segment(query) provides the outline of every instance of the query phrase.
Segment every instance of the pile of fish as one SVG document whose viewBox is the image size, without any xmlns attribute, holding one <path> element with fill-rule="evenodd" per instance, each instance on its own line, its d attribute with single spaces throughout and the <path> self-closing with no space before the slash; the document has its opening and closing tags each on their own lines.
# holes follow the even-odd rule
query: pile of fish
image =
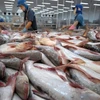
<svg viewBox="0 0 100 100">
<path fill-rule="evenodd" d="M 87 33 L 87 37 L 83 37 L 82 35 L 76 36 L 78 35 L 68 35 L 67 33 L 59 32 L 41 32 L 40 34 L 34 33 L 27 33 L 9 32 L 6 34 L 1 34 L 0 37 L 0 100 L 100 100 L 100 45 L 99 38 L 100 34 L 98 30 L 91 30 Z M 82 34 L 81 30 L 80 33 Z"/>
</svg>

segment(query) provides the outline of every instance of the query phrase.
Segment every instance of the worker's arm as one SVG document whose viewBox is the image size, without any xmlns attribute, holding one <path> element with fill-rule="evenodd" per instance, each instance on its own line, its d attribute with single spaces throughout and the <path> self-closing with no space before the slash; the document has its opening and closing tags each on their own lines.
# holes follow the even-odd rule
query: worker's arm
<svg viewBox="0 0 100 100">
<path fill-rule="evenodd" d="M 27 30 L 31 27 L 32 23 L 30 20 L 25 27 Z"/>
<path fill-rule="evenodd" d="M 75 21 L 73 25 L 68 29 L 70 30 L 74 30 L 78 24 L 78 21 Z"/>
</svg>

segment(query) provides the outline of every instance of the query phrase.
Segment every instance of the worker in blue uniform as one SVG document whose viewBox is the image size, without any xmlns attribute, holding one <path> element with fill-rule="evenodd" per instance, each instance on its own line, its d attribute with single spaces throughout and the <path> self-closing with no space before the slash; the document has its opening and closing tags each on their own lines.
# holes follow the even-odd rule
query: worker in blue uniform
<svg viewBox="0 0 100 100">
<path fill-rule="evenodd" d="M 4 19 L 2 18 L 0 18 L 0 22 L 4 22 Z"/>
<path fill-rule="evenodd" d="M 31 31 L 37 31 L 37 26 L 36 19 L 34 11 L 29 8 L 29 7 L 25 2 L 25 0 L 18 0 L 18 4 L 17 7 L 20 7 L 24 13 L 24 23 L 22 25 L 21 24 L 19 28 L 23 26 L 24 25 L 25 26 L 23 30 L 21 32 L 25 33 Z"/>
<path fill-rule="evenodd" d="M 74 9 L 73 7 L 75 16 L 74 22 L 69 29 L 69 30 L 78 29 L 82 27 L 80 26 L 84 26 L 84 19 L 82 14 L 83 8 L 84 7 L 80 4 L 77 4 L 75 7 Z"/>
</svg>

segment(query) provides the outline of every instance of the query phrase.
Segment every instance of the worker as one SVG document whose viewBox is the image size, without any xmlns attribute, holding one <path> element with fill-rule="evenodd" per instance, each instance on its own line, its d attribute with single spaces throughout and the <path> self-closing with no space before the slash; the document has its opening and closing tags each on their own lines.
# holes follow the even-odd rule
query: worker
<svg viewBox="0 0 100 100">
<path fill-rule="evenodd" d="M 35 14 L 33 10 L 31 10 L 25 2 L 25 0 L 18 0 L 18 4 L 17 7 L 20 7 L 24 13 L 24 22 L 21 26 L 20 24 L 19 30 L 22 26 L 25 26 L 23 30 L 21 32 L 25 33 L 31 31 L 37 31 L 37 26 Z"/>
<path fill-rule="evenodd" d="M 82 27 L 80 26 L 84 26 L 84 21 L 82 13 L 83 7 L 81 4 L 77 4 L 75 7 L 74 9 L 73 7 L 75 16 L 74 23 L 75 24 L 71 25 L 72 26 L 68 29 L 71 30 L 78 29 Z"/>
<path fill-rule="evenodd" d="M 66 26 L 64 26 L 60 29 L 62 30 L 66 28 L 68 28 L 70 30 L 78 29 L 82 27 L 83 25 L 84 27 L 84 21 L 82 13 L 83 7 L 81 4 L 78 4 L 73 8 L 75 16 L 74 23 L 72 25 Z"/>
</svg>

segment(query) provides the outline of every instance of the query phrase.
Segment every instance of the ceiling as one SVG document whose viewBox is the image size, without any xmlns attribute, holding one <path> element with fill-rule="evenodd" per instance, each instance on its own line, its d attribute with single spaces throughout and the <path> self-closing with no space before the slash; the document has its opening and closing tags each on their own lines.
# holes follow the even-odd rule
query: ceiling
<svg viewBox="0 0 100 100">
<path fill-rule="evenodd" d="M 62 12 L 62 8 L 63 9 L 65 9 L 63 11 L 68 12 L 66 11 L 70 11 L 71 7 L 72 4 L 72 7 L 74 5 L 81 2 L 85 3 L 89 3 L 86 5 L 87 4 L 83 4 L 84 7 L 90 7 L 88 8 L 83 8 L 86 10 L 91 10 L 95 9 L 96 10 L 100 10 L 100 4 L 100 0 L 73 0 L 75 1 L 71 0 L 57 0 L 59 1 L 55 0 L 27 0 L 25 1 L 30 1 L 35 3 L 27 3 L 31 5 L 29 6 L 34 9 L 37 14 L 40 13 L 44 13 L 42 12 L 47 13 L 45 12 L 49 13 L 48 12 L 54 13 L 56 13 L 51 11 L 53 11 L 57 11 L 57 8 L 51 7 L 53 6 L 57 6 L 57 2 L 58 4 L 62 4 L 64 5 L 59 5 L 58 8 L 59 8 L 59 12 Z M 16 13 L 18 9 L 17 4 L 17 0 L 0 0 L 0 10 L 3 12 L 1 13 L 6 12 L 11 12 Z M 13 2 L 14 3 L 13 6 L 12 10 L 6 10 L 5 5 L 4 1 L 5 2 Z M 49 4 L 45 4 L 44 3 L 45 7 L 40 7 L 41 6 L 43 2 L 47 3 L 51 3 Z M 67 1 L 71 1 L 75 2 L 71 4 L 71 3 L 65 2 Z M 94 4 L 99 4 L 99 5 L 94 6 Z M 35 7 L 39 7 L 41 8 L 36 9 L 38 8 L 33 8 Z M 63 7 L 70 7 L 69 9 Z M 5 3 L 8 5 L 11 5 L 7 3 Z M 54 9 L 49 9 L 52 8 Z M 48 7 L 48 11 L 47 9 Z"/>
</svg>

